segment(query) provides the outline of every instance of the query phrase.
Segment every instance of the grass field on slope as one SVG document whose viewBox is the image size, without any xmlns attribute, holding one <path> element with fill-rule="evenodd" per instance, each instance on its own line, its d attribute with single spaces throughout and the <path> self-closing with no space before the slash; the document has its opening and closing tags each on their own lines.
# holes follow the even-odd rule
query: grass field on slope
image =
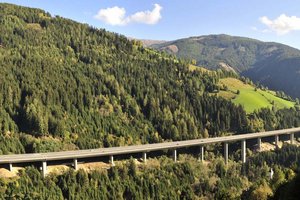
<svg viewBox="0 0 300 200">
<path fill-rule="evenodd" d="M 188 67 L 190 71 L 193 71 L 198 70 L 202 72 L 203 72 L 209 73 L 214 72 L 203 67 L 197 66 L 190 64 Z"/>
<path fill-rule="evenodd" d="M 272 108 L 273 104 L 277 109 L 294 107 L 295 103 L 275 96 L 275 92 L 268 90 L 264 91 L 260 89 L 255 90 L 255 89 L 252 85 L 246 84 L 239 80 L 234 78 L 225 78 L 220 80 L 219 84 L 220 86 L 224 85 L 228 87 L 228 91 L 220 91 L 218 95 L 224 98 L 232 100 L 232 102 L 238 105 L 238 104 L 243 106 L 247 113 L 250 113 L 261 108 Z M 237 90 L 240 90 L 239 94 L 237 94 Z"/>
</svg>

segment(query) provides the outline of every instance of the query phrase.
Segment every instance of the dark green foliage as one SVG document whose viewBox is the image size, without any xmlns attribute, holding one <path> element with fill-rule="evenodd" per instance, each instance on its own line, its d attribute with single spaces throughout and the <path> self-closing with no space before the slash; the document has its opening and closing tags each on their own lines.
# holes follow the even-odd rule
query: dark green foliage
<svg viewBox="0 0 300 200">
<path fill-rule="evenodd" d="M 12 135 L 8 135 L 4 136 L 5 135 L 0 135 L 0 154 L 8 154 L 12 152 L 19 153 L 25 153 L 24 147 L 22 145 L 18 137 L 16 137 Z"/>
<path fill-rule="evenodd" d="M 248 117 L 251 119 L 259 119 L 263 121 L 264 126 L 264 130 L 269 131 L 271 130 L 282 129 L 290 127 L 299 127 L 300 125 L 300 113 L 295 108 L 291 108 L 289 109 L 285 108 L 277 111 L 275 111 L 268 109 L 262 109 L 258 111 L 256 111 Z"/>
<path fill-rule="evenodd" d="M 279 187 L 279 188 L 276 192 L 273 198 L 271 199 L 278 200 L 286 200 L 284 199 L 293 200 L 298 200 L 300 196 L 300 192 L 299 188 L 300 184 L 300 174 L 298 174 L 293 180 L 287 183 L 286 183 Z"/>
<path fill-rule="evenodd" d="M 249 167 L 254 163 L 261 166 L 265 163 L 270 166 L 273 165 L 280 165 L 289 168 L 295 166 L 300 166 L 300 148 L 296 146 L 285 144 L 280 150 L 263 152 L 259 154 L 254 155 L 250 160 L 248 163 Z"/>
<path fill-rule="evenodd" d="M 299 175 L 295 177 L 295 172 L 299 172 L 300 162 L 300 148 L 293 145 L 285 144 L 282 148 L 274 151 L 263 152 L 256 154 L 252 157 L 250 157 L 245 167 L 246 169 L 246 173 L 250 181 L 254 183 L 251 188 L 244 192 L 241 199 L 249 199 L 260 187 L 260 193 L 264 189 L 268 188 L 273 190 L 273 194 L 271 199 L 299 199 Z M 272 168 L 274 172 L 273 178 L 270 180 L 270 169 Z"/>
<path fill-rule="evenodd" d="M 131 161 L 128 166 L 111 168 L 108 172 L 92 171 L 90 174 L 82 170 L 75 172 L 71 170 L 57 177 L 48 177 L 44 180 L 38 171 L 33 168 L 28 168 L 20 174 L 20 179 L 9 182 L 1 182 L 0 197 L 20 199 L 47 199 L 51 200 L 62 199 L 137 199 L 194 199 L 195 195 L 191 186 L 194 182 L 192 168 L 187 164 L 171 164 L 170 167 L 164 166 L 160 169 L 143 169 L 143 174 L 133 174 L 129 171 L 123 169 L 130 169 Z"/>
<path fill-rule="evenodd" d="M 240 107 L 235 106 L 230 102 L 207 94 L 219 88 L 217 84 L 219 78 L 227 73 L 206 74 L 202 72 L 190 72 L 186 62 L 142 47 L 138 42 L 130 41 L 125 37 L 59 17 L 53 17 L 41 10 L 21 7 L 2 3 L 0 7 L 0 70 L 0 126 L 2 134 L 23 132 L 45 141 L 47 137 L 59 139 L 48 145 L 39 140 L 23 140 L 24 149 L 28 152 L 48 151 L 68 149 L 65 144 L 73 144 L 72 148 L 93 148 L 134 144 L 160 142 L 164 140 L 183 140 L 203 137 L 203 133 L 207 130 L 210 135 L 217 136 L 224 132 L 247 132 L 248 126 L 245 111 Z M 13 147 L 5 152 L 17 152 Z"/>
<path fill-rule="evenodd" d="M 59 187 L 56 184 L 51 178 L 44 179 L 41 177 L 41 173 L 36 169 L 30 167 L 23 171 L 21 172 L 20 177 L 21 178 L 16 181 L 8 182 L 6 185 L 6 190 L 4 193 L 2 190 L 0 195 L 2 195 L 3 199 L 23 199 L 56 200 L 62 200 L 64 199 Z"/>
</svg>

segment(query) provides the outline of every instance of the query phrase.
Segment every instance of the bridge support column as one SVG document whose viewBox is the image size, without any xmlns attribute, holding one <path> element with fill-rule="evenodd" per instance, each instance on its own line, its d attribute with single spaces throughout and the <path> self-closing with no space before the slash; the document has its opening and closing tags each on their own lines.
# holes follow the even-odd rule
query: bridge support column
<svg viewBox="0 0 300 200">
<path fill-rule="evenodd" d="M 224 143 L 224 156 L 225 164 L 228 164 L 228 143 Z"/>
<path fill-rule="evenodd" d="M 204 146 L 200 146 L 199 151 L 199 155 L 198 160 L 202 162 L 204 161 Z"/>
<path fill-rule="evenodd" d="M 242 163 L 246 163 L 246 140 L 242 140 L 241 145 L 241 155 Z"/>
<path fill-rule="evenodd" d="M 294 144 L 294 133 L 291 133 L 290 136 L 290 144 Z"/>
<path fill-rule="evenodd" d="M 275 135 L 275 144 L 276 148 L 279 148 L 279 135 Z"/>
<path fill-rule="evenodd" d="M 44 161 L 42 163 L 42 173 L 43 177 L 46 177 L 47 169 L 47 163 L 48 162 Z"/>
<path fill-rule="evenodd" d="M 78 162 L 77 158 L 74 158 L 73 161 L 73 166 L 75 170 L 78 170 Z"/>
<path fill-rule="evenodd" d="M 145 152 L 143 152 L 143 162 L 146 163 L 147 159 L 147 153 Z"/>
<path fill-rule="evenodd" d="M 174 162 L 177 162 L 177 150 L 175 148 L 173 151 L 173 156 Z"/>
<path fill-rule="evenodd" d="M 112 156 L 111 154 L 110 159 L 110 164 L 113 166 L 115 166 L 113 154 Z"/>
<path fill-rule="evenodd" d="M 257 138 L 258 151 L 261 151 L 261 138 Z"/>
<path fill-rule="evenodd" d="M 10 172 L 12 172 L 13 168 L 12 162 L 11 164 L 10 162 L 8 167 Z"/>
</svg>

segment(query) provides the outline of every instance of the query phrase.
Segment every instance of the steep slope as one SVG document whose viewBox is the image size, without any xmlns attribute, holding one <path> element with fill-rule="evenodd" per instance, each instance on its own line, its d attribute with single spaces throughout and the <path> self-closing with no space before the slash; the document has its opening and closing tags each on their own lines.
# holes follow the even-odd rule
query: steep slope
<svg viewBox="0 0 300 200">
<path fill-rule="evenodd" d="M 270 88 L 282 91 L 294 97 L 300 98 L 300 91 L 299 87 L 300 81 L 300 57 L 294 57 L 290 58 L 274 58 L 274 60 L 258 63 L 252 68 L 242 73 L 242 75 L 249 77 L 251 79 L 269 87 Z"/>
<path fill-rule="evenodd" d="M 216 87 L 217 76 L 189 70 L 188 63 L 143 47 L 138 42 L 130 41 L 125 37 L 59 17 L 53 17 L 48 13 L 38 9 L 32 9 L 6 4 L 0 4 L 0 81 L 0 125 L 1 129 L 0 146 L 2 153 L 17 152 L 25 152 L 54 151 L 77 148 L 93 148 L 105 146 L 114 146 L 156 142 L 166 140 L 179 140 L 203 137 L 209 134 L 218 135 L 224 132 L 246 132 L 248 128 L 245 110 L 225 100 L 207 94 Z"/>
<path fill-rule="evenodd" d="M 98 29 L 66 19 L 57 16 L 53 17 L 48 13 L 39 9 L 33 9 L 7 4 L 0 4 L 0 81 L 0 153 L 40 152 L 103 147 L 159 142 L 167 140 L 182 140 L 221 135 L 228 132 L 239 133 L 261 130 L 269 130 L 300 125 L 300 118 L 294 108 L 275 111 L 264 110 L 252 116 L 248 116 L 243 108 L 225 99 L 210 94 L 218 88 L 219 79 L 231 76 L 231 72 L 219 72 L 209 73 L 205 70 L 196 70 L 186 61 L 143 47 L 140 42 L 129 40 L 123 36 Z"/>
<path fill-rule="evenodd" d="M 300 71 L 300 51 L 296 49 L 281 44 L 269 42 L 263 42 L 252 39 L 240 37 L 234 37 L 226 35 L 211 35 L 205 36 L 194 37 L 153 45 L 151 47 L 176 55 L 182 58 L 195 59 L 197 65 L 207 67 L 211 69 L 223 68 L 229 70 L 233 69 L 237 72 L 250 78 L 255 81 L 263 84 L 275 90 L 281 90 L 294 97 L 300 97 L 300 91 L 296 87 L 300 82 L 299 69 Z"/>
</svg>

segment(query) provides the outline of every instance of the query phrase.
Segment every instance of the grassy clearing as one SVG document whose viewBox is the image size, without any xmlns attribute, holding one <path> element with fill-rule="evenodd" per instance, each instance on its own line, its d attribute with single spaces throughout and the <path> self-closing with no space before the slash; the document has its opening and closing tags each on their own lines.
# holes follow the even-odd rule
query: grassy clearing
<svg viewBox="0 0 300 200">
<path fill-rule="evenodd" d="M 246 84 L 239 80 L 234 78 L 225 78 L 220 80 L 219 85 L 222 86 L 224 85 L 228 87 L 228 91 L 221 91 L 217 94 L 226 99 L 232 100 L 232 102 L 238 105 L 242 105 L 246 111 L 247 113 L 251 113 L 255 110 L 257 110 L 263 108 L 271 108 L 274 106 L 279 109 L 283 108 L 287 108 L 294 107 L 295 103 L 290 101 L 285 100 L 276 96 L 274 91 L 268 91 L 270 90 L 264 91 L 259 89 L 255 90 L 255 89 L 252 85 Z M 239 94 L 237 94 L 238 92 L 237 91 L 239 90 Z"/>
<path fill-rule="evenodd" d="M 274 105 L 278 108 L 281 109 L 279 108 L 290 107 L 288 108 L 293 107 L 295 106 L 295 103 L 290 101 L 288 101 L 279 97 L 278 97 L 271 93 L 266 91 L 259 90 L 258 92 L 266 98 L 272 101 L 274 101 Z"/>
<path fill-rule="evenodd" d="M 209 73 L 214 72 L 203 67 L 192 65 L 194 64 L 190 64 L 188 67 L 190 71 L 194 71 L 197 70 L 203 72 Z"/>
</svg>

